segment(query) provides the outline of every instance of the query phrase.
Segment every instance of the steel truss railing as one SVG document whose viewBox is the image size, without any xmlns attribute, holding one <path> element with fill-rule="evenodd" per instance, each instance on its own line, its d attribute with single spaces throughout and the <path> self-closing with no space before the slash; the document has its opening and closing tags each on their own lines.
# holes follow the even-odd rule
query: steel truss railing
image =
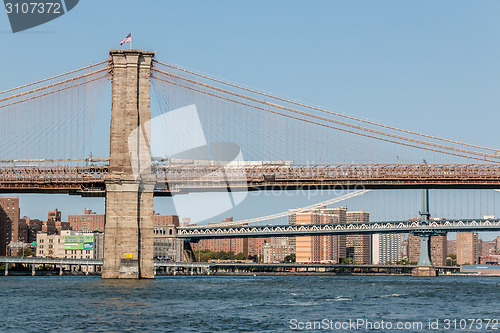
<svg viewBox="0 0 500 333">
<path fill-rule="evenodd" d="M 389 221 L 361 223 L 325 224 L 285 225 L 248 226 L 230 227 L 215 227 L 177 228 L 178 237 L 193 239 L 216 238 L 255 237 L 307 236 L 357 234 L 392 233 L 420 233 L 441 234 L 449 232 L 482 231 L 500 231 L 500 219 L 478 219 L 474 220 L 441 220 L 431 221 L 427 226 L 418 221 Z"/>
</svg>

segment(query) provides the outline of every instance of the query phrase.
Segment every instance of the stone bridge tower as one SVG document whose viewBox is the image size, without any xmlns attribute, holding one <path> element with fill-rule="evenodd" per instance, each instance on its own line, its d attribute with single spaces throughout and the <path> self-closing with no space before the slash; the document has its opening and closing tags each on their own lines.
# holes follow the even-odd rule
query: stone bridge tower
<svg viewBox="0 0 500 333">
<path fill-rule="evenodd" d="M 149 172 L 139 176 L 134 164 L 143 163 L 150 170 L 150 135 L 149 121 L 151 117 L 150 108 L 150 80 L 152 61 L 155 53 L 137 50 L 110 50 L 112 69 L 112 111 L 110 133 L 110 159 L 109 172 L 105 179 L 106 187 L 106 217 L 104 247 L 104 256 L 102 278 L 154 278 L 153 243 L 153 197 L 154 183 Z M 139 136 L 143 147 L 133 146 L 133 136 Z"/>
</svg>

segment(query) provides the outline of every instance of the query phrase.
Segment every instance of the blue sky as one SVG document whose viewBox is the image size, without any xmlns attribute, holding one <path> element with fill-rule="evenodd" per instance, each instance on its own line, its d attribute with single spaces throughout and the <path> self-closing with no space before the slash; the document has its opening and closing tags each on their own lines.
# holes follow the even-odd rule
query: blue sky
<svg viewBox="0 0 500 333">
<path fill-rule="evenodd" d="M 155 50 L 159 60 L 180 65 L 268 91 L 403 128 L 498 148 L 497 132 L 500 115 L 500 45 L 497 40 L 500 33 L 500 1 L 216 1 L 178 1 L 82 0 L 71 12 L 51 22 L 24 32 L 12 34 L 6 13 L 0 14 L 1 63 L 0 90 L 30 82 L 105 59 L 109 49 L 120 48 L 119 41 L 132 31 L 134 48 Z M 22 214 L 45 219 L 47 211 L 57 207 L 63 210 L 63 216 L 82 212 L 85 207 L 104 212 L 104 200 L 61 196 L 21 196 Z M 303 194 L 292 199 L 279 198 L 272 202 L 261 196 L 253 196 L 225 216 L 251 217 L 307 205 L 314 201 Z M 172 203 L 167 199 L 157 199 L 154 208 L 163 213 L 172 213 Z M 355 208 L 369 210 L 375 205 L 368 202 Z"/>
</svg>

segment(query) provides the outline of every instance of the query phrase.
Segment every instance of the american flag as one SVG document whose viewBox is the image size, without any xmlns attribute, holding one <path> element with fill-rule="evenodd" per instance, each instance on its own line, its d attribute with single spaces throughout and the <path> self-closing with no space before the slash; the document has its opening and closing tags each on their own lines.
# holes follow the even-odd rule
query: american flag
<svg viewBox="0 0 500 333">
<path fill-rule="evenodd" d="M 125 43 L 131 43 L 131 33 L 129 33 L 120 43 L 120 45 L 123 45 Z"/>
</svg>

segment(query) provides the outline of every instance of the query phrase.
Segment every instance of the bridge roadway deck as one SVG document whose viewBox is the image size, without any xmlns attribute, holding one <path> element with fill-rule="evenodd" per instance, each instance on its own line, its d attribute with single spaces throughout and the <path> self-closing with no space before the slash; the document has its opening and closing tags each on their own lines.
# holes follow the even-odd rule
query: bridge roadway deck
<svg viewBox="0 0 500 333">
<path fill-rule="evenodd" d="M 410 270 L 418 266 L 415 265 L 386 265 L 358 264 L 343 264 L 321 263 L 269 263 L 265 264 L 255 263 L 212 263 L 214 268 L 230 269 L 233 268 L 245 269 L 256 268 L 277 268 L 294 269 L 298 268 L 307 269 L 348 269 L 352 270 L 361 269 L 365 270 L 368 269 L 378 269 L 382 270 L 395 269 L 401 269 Z M 435 266 L 436 269 L 443 271 L 447 270 L 452 271 L 459 270 L 459 267 L 449 266 Z"/>
<path fill-rule="evenodd" d="M 449 232 L 482 231 L 500 231 L 500 219 L 473 219 L 469 220 L 432 220 L 428 225 L 424 225 L 417 221 L 388 221 L 361 223 L 314 224 L 294 225 L 273 225 L 251 226 L 211 227 L 193 227 L 177 228 L 177 237 L 191 240 L 221 238 L 260 237 L 302 236 L 325 235 L 358 234 L 391 233 L 419 233 L 442 234 Z"/>
<path fill-rule="evenodd" d="M 88 265 L 93 265 L 100 266 L 104 263 L 102 259 L 82 259 L 60 258 L 50 258 L 28 257 L 6 256 L 0 256 L 0 264 L 6 263 L 19 264 L 24 264 L 31 265 L 29 264 L 42 265 L 42 264 L 49 265 L 79 265 L 83 266 Z M 190 263 L 186 262 L 181 262 L 161 261 L 155 260 L 155 267 L 190 268 L 207 268 L 214 267 L 214 263 L 202 263 L 194 262 Z"/>
<path fill-rule="evenodd" d="M 24 264 L 31 265 L 29 264 L 42 265 L 42 264 L 49 265 L 79 265 L 83 266 L 88 265 L 93 265 L 100 266 L 104 263 L 102 259 L 82 259 L 60 258 L 50 258 L 28 257 L 6 256 L 0 256 L 0 264 L 8 263 L 17 264 Z M 181 262 L 155 261 L 155 267 L 170 267 L 174 268 L 178 267 L 189 268 L 207 268 L 215 266 L 211 263 L 199 263 L 195 262 L 191 263 Z"/>
<path fill-rule="evenodd" d="M 99 266 L 102 265 L 102 260 L 92 259 L 81 259 L 59 258 L 50 258 L 28 257 L 4 256 L 0 256 L 0 264 L 6 263 L 25 264 L 31 264 L 40 265 L 44 264 L 49 265 L 83 265 L 81 266 L 88 265 L 95 265 Z"/>
<path fill-rule="evenodd" d="M 168 196 L 193 192 L 203 192 L 226 191 L 230 187 L 231 191 L 322 189 L 340 188 L 347 189 L 450 188 L 500 188 L 500 164 L 372 164 L 370 165 L 267 165 L 236 167 L 225 167 L 221 172 L 221 167 L 211 166 L 154 166 L 152 171 L 157 180 L 155 196 Z M 105 177 L 108 173 L 108 166 L 4 166 L 0 167 L 0 193 L 63 193 L 87 196 L 105 196 Z"/>
</svg>

